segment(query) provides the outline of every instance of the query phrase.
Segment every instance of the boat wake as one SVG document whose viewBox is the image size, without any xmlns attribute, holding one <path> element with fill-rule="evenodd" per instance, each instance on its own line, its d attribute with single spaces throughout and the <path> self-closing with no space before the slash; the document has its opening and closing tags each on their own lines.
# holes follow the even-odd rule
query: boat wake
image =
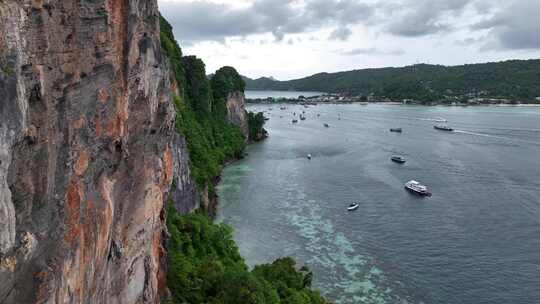
<svg viewBox="0 0 540 304">
<path fill-rule="evenodd" d="M 540 142 L 533 141 L 515 138 L 500 136 L 488 134 L 469 131 L 463 130 L 454 130 L 454 133 L 458 133 L 468 135 L 477 136 L 502 140 L 513 142 L 528 143 L 526 144 L 540 145 Z"/>
<path fill-rule="evenodd" d="M 435 122 L 444 123 L 448 122 L 448 120 L 444 118 L 440 117 L 429 118 L 419 117 L 403 117 L 403 118 L 412 120 L 425 121 Z"/>
</svg>

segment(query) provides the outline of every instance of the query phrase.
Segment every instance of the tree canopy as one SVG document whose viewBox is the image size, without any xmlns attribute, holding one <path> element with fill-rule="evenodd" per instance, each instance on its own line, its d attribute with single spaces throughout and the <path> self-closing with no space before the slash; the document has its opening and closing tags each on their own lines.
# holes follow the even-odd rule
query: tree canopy
<svg viewBox="0 0 540 304">
<path fill-rule="evenodd" d="M 248 89 L 272 90 L 320 91 L 330 93 L 344 93 L 367 96 L 371 94 L 399 99 L 435 100 L 447 96 L 463 96 L 469 94 L 499 98 L 531 100 L 540 96 L 540 60 L 513 60 L 503 62 L 450 66 L 420 64 L 398 68 L 366 69 L 335 73 L 321 73 L 305 78 L 288 81 L 276 81 L 269 78 L 262 78 L 254 80 L 245 78 Z"/>
</svg>

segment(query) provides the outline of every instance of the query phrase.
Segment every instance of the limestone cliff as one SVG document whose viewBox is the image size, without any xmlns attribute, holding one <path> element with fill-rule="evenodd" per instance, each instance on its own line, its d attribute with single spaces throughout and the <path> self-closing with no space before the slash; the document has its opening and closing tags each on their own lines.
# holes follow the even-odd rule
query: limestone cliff
<svg viewBox="0 0 540 304">
<path fill-rule="evenodd" d="M 176 210 L 182 214 L 186 214 L 194 211 L 200 207 L 201 202 L 199 193 L 197 190 L 197 186 L 191 173 L 187 144 L 185 139 L 182 135 L 175 134 L 173 141 L 173 148 L 174 174 L 170 197 L 174 205 Z"/>
<path fill-rule="evenodd" d="M 186 188 L 190 185 L 182 141 L 174 132 L 174 112 L 169 97 L 169 75 L 159 42 L 159 18 L 156 0 L 1 0 L 0 6 L 0 303 L 159 303 L 161 294 L 166 290 L 163 262 L 164 206 L 174 176 Z M 187 194 L 186 199 L 193 199 L 196 194 Z"/>
<path fill-rule="evenodd" d="M 247 140 L 249 137 L 249 129 L 247 116 L 245 108 L 245 97 L 244 92 L 237 91 L 229 94 L 226 102 L 228 113 L 228 118 L 231 123 L 237 126 L 241 129 L 242 133 Z"/>
</svg>

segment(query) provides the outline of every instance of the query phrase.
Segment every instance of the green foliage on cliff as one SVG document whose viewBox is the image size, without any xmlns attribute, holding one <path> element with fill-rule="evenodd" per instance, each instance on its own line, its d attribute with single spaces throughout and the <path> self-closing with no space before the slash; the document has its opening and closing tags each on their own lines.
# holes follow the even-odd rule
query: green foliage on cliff
<svg viewBox="0 0 540 304">
<path fill-rule="evenodd" d="M 226 101 L 230 93 L 239 92 L 244 92 L 245 88 L 245 83 L 243 79 L 233 67 L 222 67 L 213 75 L 210 81 L 213 92 L 214 105 L 213 106 L 213 111 L 219 115 L 227 115 Z"/>
<path fill-rule="evenodd" d="M 196 214 L 182 216 L 178 214 L 173 205 L 169 204 L 167 212 L 167 225 L 170 236 L 167 241 L 168 260 L 167 283 L 172 295 L 171 304 L 198 303 L 221 304 L 235 303 L 256 304 L 327 304 L 318 292 L 311 290 L 311 273 L 306 267 L 297 272 L 294 260 L 287 258 L 278 260 L 272 264 L 258 266 L 251 272 L 240 255 L 232 237 L 232 228 L 223 224 L 213 225 L 206 215 Z M 240 129 L 227 122 L 226 100 L 229 93 L 244 90 L 245 84 L 234 68 L 227 67 L 220 69 L 210 81 L 206 77 L 204 62 L 194 57 L 184 57 L 172 33 L 172 27 L 161 17 L 161 30 L 162 48 L 169 59 L 179 91 L 172 97 L 177 112 L 176 129 L 185 136 L 188 146 L 192 174 L 201 190 L 208 185 L 212 193 L 213 180 L 219 173 L 224 160 L 240 156 L 245 147 L 245 141 Z M 263 128 L 264 120 L 262 114 L 252 114 L 253 129 Z"/>
<path fill-rule="evenodd" d="M 277 81 L 267 78 L 262 78 L 255 80 L 246 79 L 248 89 L 279 90 L 318 91 L 333 93 L 346 93 L 367 95 L 373 93 L 378 96 L 384 96 L 399 99 L 436 100 L 446 95 L 460 96 L 460 95 L 481 93 L 494 98 L 522 99 L 529 100 L 540 96 L 540 60 L 513 60 L 504 62 L 451 66 L 421 64 L 399 68 L 366 69 L 335 73 L 322 73 L 300 79 L 288 81 Z"/>
<path fill-rule="evenodd" d="M 243 79 L 233 67 L 226 66 L 218 70 L 213 76 L 211 80 L 212 86 L 214 90 L 214 99 L 227 98 L 227 95 L 232 92 L 243 92 L 245 89 L 245 83 Z"/>
<path fill-rule="evenodd" d="M 168 285 L 172 294 L 172 303 L 176 304 L 191 303 L 197 304 L 201 303 L 232 304 L 240 303 L 249 304 L 323 304 L 327 303 L 318 292 L 311 290 L 311 281 L 312 275 L 307 268 L 303 267 L 298 271 L 293 259 L 289 258 L 280 259 L 271 264 L 256 266 L 253 271 L 249 271 L 247 266 L 239 253 L 232 236 L 232 228 L 224 224 L 212 224 L 206 216 L 195 214 L 182 216 L 177 213 L 173 206 L 168 206 L 167 225 L 170 235 L 167 246 L 169 263 L 169 270 L 167 275 Z"/>
<path fill-rule="evenodd" d="M 201 118 L 178 96 L 173 96 L 177 112 L 176 126 L 178 131 L 185 136 L 187 142 L 191 162 L 190 163 L 191 172 L 201 190 L 207 185 L 212 193 L 213 179 L 220 174 L 221 166 L 227 159 L 237 158 L 243 153 L 245 146 L 245 140 L 240 130 L 223 119 L 215 119 L 211 116 Z"/>
<path fill-rule="evenodd" d="M 190 107 L 199 117 L 201 121 L 211 116 L 212 112 L 213 95 L 211 86 L 206 76 L 205 64 L 202 60 L 194 56 L 187 56 L 182 58 L 182 64 L 186 75 L 185 98 L 189 101 Z M 218 119 L 220 118 L 225 119 L 225 115 L 221 117 L 215 117 Z"/>
<path fill-rule="evenodd" d="M 206 75 L 204 62 L 194 56 L 183 56 L 180 48 L 174 38 L 171 25 L 161 16 L 161 37 L 162 47 L 169 60 L 179 91 L 180 96 L 176 95 L 173 98 L 177 113 L 176 126 L 178 131 L 185 136 L 190 156 L 190 168 L 200 190 L 208 186 L 211 195 L 213 191 L 213 180 L 219 175 L 222 164 L 227 160 L 241 156 L 245 148 L 245 140 L 239 128 L 227 122 L 227 114 L 224 99 L 214 103 L 214 90 Z"/>
<path fill-rule="evenodd" d="M 185 74 L 184 69 L 182 63 L 182 53 L 181 49 L 176 41 L 174 37 L 172 26 L 160 15 L 160 28 L 161 30 L 160 34 L 161 46 L 169 60 L 169 62 L 177 83 L 181 88 L 186 87 L 185 78 Z"/>
<path fill-rule="evenodd" d="M 257 113 L 249 112 L 247 114 L 248 117 L 249 135 L 251 141 L 257 141 L 261 139 L 259 136 L 265 133 L 264 126 L 265 122 L 264 115 L 262 112 Z"/>
</svg>

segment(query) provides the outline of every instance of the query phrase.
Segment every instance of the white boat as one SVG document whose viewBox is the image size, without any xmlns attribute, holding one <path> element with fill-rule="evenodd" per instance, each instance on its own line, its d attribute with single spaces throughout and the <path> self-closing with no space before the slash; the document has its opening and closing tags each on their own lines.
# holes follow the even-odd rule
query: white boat
<svg viewBox="0 0 540 304">
<path fill-rule="evenodd" d="M 415 194 L 421 195 L 424 196 L 430 196 L 431 194 L 428 190 L 428 188 L 417 181 L 413 180 L 411 180 L 405 184 L 405 189 Z"/>
<path fill-rule="evenodd" d="M 351 203 L 347 209 L 348 211 L 352 211 L 356 210 L 359 206 L 359 204 L 357 203 Z"/>
<path fill-rule="evenodd" d="M 436 117 L 435 120 L 437 122 L 445 123 L 448 122 L 447 119 L 440 117 Z"/>
<path fill-rule="evenodd" d="M 310 161 L 312 159 L 312 155 L 311 154 L 307 154 L 307 157 Z"/>
</svg>

